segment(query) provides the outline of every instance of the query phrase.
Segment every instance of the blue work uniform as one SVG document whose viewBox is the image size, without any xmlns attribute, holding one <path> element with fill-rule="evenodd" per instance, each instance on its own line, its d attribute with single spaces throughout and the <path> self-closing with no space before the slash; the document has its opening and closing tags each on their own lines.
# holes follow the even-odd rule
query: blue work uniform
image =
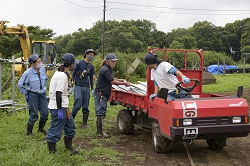
<svg viewBox="0 0 250 166">
<path fill-rule="evenodd" d="M 46 96 L 46 86 L 48 82 L 48 77 L 47 77 L 45 68 L 41 67 L 38 72 L 33 68 L 35 67 L 30 67 L 29 69 L 25 71 L 18 82 L 18 87 L 22 93 L 26 95 L 26 100 L 28 104 L 29 110 L 29 115 L 28 124 L 34 124 L 38 119 L 38 110 L 40 113 L 40 120 L 43 121 L 47 121 L 48 117 L 48 104 Z"/>
<path fill-rule="evenodd" d="M 87 63 L 85 60 L 81 60 L 76 66 L 74 69 L 73 74 L 73 80 L 75 81 L 74 96 L 74 105 L 72 110 L 72 114 L 75 114 L 75 116 L 82 106 L 82 113 L 88 115 L 89 113 L 89 106 L 90 92 L 90 88 L 93 89 L 93 76 L 95 73 L 94 67 L 91 63 Z"/>
<path fill-rule="evenodd" d="M 98 75 L 97 82 L 95 90 L 94 100 L 95 102 L 95 106 L 96 116 L 99 117 L 103 116 L 104 117 L 106 116 L 107 106 L 108 99 L 110 98 L 112 86 L 111 82 L 115 79 L 114 78 L 111 67 L 106 64 L 101 67 L 101 68 Z"/>
<path fill-rule="evenodd" d="M 74 138 L 76 132 L 75 128 L 75 124 L 72 116 L 70 113 L 70 118 L 68 119 L 66 114 L 66 110 L 69 108 L 62 107 L 63 117 L 63 119 L 61 120 L 58 119 L 58 109 L 50 109 L 51 119 L 50 127 L 47 134 L 46 138 L 48 142 L 55 143 L 56 143 L 61 140 L 60 139 L 62 135 L 62 134 L 64 130 L 64 135 L 70 137 L 70 138 Z"/>
<path fill-rule="evenodd" d="M 49 93 L 50 100 L 49 105 L 50 112 L 51 116 L 51 120 L 50 127 L 47 134 L 46 138 L 48 142 L 55 143 L 57 143 L 60 139 L 63 132 L 64 130 L 64 135 L 68 137 L 73 138 L 76 132 L 75 129 L 75 124 L 72 115 L 70 114 L 69 113 L 70 117 L 67 117 L 66 112 L 67 111 L 69 102 L 68 97 L 68 80 L 67 76 L 64 72 L 56 71 L 52 77 L 50 82 Z M 62 92 L 62 111 L 63 115 L 61 120 L 58 117 L 58 110 L 56 100 L 56 91 L 58 91 Z"/>
</svg>

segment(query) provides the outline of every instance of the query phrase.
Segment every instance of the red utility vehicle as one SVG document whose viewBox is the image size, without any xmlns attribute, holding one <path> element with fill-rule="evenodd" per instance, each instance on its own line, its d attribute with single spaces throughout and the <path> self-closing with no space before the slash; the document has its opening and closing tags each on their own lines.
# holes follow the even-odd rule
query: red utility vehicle
<svg viewBox="0 0 250 166">
<path fill-rule="evenodd" d="M 232 137 L 244 137 L 248 135 L 250 131 L 249 117 L 248 112 L 248 106 L 247 102 L 244 98 L 240 98 L 243 92 L 243 87 L 239 87 L 236 96 L 224 96 L 216 94 L 202 93 L 202 82 L 204 55 L 204 50 L 185 50 L 163 49 L 156 49 L 152 50 L 148 50 L 159 55 L 164 55 L 164 60 L 168 60 L 175 66 L 185 75 L 191 79 L 190 84 L 186 85 L 180 82 L 176 85 L 183 88 L 190 96 L 190 98 L 172 100 L 174 101 L 166 100 L 164 99 L 167 94 L 167 89 L 161 89 L 157 97 L 152 100 L 149 99 L 150 94 L 154 93 L 154 84 L 150 77 L 151 74 L 149 68 L 147 71 L 147 94 L 144 95 L 112 89 L 112 93 L 110 101 L 120 104 L 126 108 L 119 111 L 117 118 L 117 122 L 118 130 L 124 134 L 129 134 L 133 129 L 135 123 L 143 128 L 152 129 L 153 144 L 156 152 L 162 153 L 168 151 L 171 147 L 172 142 L 179 140 L 191 141 L 195 139 L 205 139 L 209 147 L 213 149 L 223 149 L 226 145 L 227 138 Z M 183 59 L 183 64 L 177 62 L 181 59 Z M 187 67 L 192 63 L 192 68 Z"/>
</svg>

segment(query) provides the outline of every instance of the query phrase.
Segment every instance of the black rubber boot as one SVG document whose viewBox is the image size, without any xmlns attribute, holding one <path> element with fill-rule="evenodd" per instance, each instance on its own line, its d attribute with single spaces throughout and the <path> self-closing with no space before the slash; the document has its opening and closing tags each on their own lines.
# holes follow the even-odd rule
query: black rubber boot
<svg viewBox="0 0 250 166">
<path fill-rule="evenodd" d="M 90 115 L 86 114 L 83 114 L 83 120 L 82 127 L 85 128 L 89 128 L 88 123 L 87 125 L 88 117 Z"/>
<path fill-rule="evenodd" d="M 97 129 L 97 133 L 98 137 L 102 137 L 102 130 L 103 128 L 102 123 L 102 119 L 101 121 L 102 117 L 97 117 L 96 121 Z"/>
<path fill-rule="evenodd" d="M 72 143 L 72 138 L 67 136 L 64 136 L 64 140 L 65 148 L 70 150 L 70 154 L 72 155 L 80 153 L 79 152 L 79 150 L 73 148 Z"/>
<path fill-rule="evenodd" d="M 44 134 L 45 135 L 47 135 L 47 132 L 44 128 L 44 127 L 46 123 L 46 121 L 41 121 L 40 119 L 39 123 L 38 132 L 40 132 Z"/>
<path fill-rule="evenodd" d="M 97 117 L 97 133 L 98 137 L 109 138 L 111 137 L 104 131 L 104 117 Z"/>
<path fill-rule="evenodd" d="M 100 133 L 98 123 L 99 121 L 97 116 L 96 121 L 96 134 L 98 135 Z"/>
<path fill-rule="evenodd" d="M 27 135 L 33 135 L 32 132 L 34 124 L 31 124 L 27 123 Z"/>
<path fill-rule="evenodd" d="M 56 143 L 47 142 L 49 153 L 54 153 L 52 154 L 56 153 Z"/>
<path fill-rule="evenodd" d="M 75 118 L 76 114 L 72 114 L 73 120 Z"/>
</svg>

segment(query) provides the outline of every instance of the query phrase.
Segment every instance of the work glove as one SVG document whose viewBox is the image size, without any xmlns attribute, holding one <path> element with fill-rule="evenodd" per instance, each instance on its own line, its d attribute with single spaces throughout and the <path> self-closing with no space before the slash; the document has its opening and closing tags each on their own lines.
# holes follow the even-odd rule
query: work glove
<svg viewBox="0 0 250 166">
<path fill-rule="evenodd" d="M 188 77 L 184 76 L 182 78 L 182 82 L 186 84 L 189 84 L 190 83 L 190 79 Z"/>
<path fill-rule="evenodd" d="M 92 90 L 92 96 L 95 96 L 95 90 Z"/>
<path fill-rule="evenodd" d="M 29 93 L 25 94 L 26 100 L 27 103 L 29 99 L 29 98 L 28 94 Z"/>
<path fill-rule="evenodd" d="M 152 94 L 149 96 L 150 100 L 153 100 L 155 96 L 156 98 L 157 94 Z"/>
<path fill-rule="evenodd" d="M 62 120 L 63 118 L 63 113 L 62 109 L 58 109 L 58 120 Z"/>
</svg>

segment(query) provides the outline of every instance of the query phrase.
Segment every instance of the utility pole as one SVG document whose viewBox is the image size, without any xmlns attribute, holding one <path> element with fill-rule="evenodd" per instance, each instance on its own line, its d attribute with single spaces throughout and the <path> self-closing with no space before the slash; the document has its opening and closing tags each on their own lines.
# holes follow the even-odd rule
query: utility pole
<svg viewBox="0 0 250 166">
<path fill-rule="evenodd" d="M 105 41 L 104 43 L 105 39 L 105 19 L 106 5 L 106 0 L 104 0 L 104 4 L 103 15 L 103 19 L 102 34 L 102 57 L 104 60 L 104 45 Z"/>
</svg>

